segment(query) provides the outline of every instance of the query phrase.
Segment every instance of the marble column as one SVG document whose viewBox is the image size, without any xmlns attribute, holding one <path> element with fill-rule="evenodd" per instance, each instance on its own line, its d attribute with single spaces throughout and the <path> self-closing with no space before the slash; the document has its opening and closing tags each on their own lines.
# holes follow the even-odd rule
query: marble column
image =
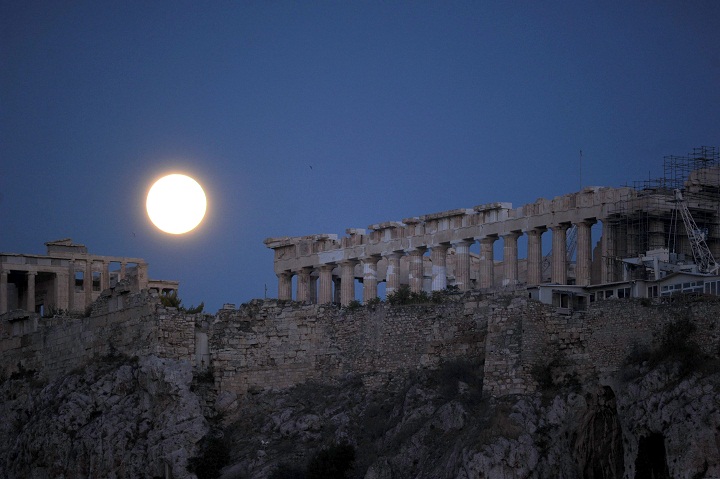
<svg viewBox="0 0 720 479">
<path fill-rule="evenodd" d="M 70 291 L 68 291 L 68 288 L 70 281 L 68 280 L 67 273 L 63 272 L 57 272 L 55 278 L 55 302 L 54 307 L 58 310 L 62 310 L 67 311 L 69 308 L 69 299 Z"/>
<path fill-rule="evenodd" d="M 89 307 L 92 303 L 92 266 L 92 262 L 89 258 L 85 263 L 85 272 L 83 278 L 84 299 L 85 298 L 84 304 L 85 308 Z"/>
<path fill-rule="evenodd" d="M 424 268 L 423 256 L 426 250 L 426 247 L 418 247 L 409 252 L 410 259 L 409 272 L 409 280 L 411 292 L 419 293 L 423 290 Z"/>
<path fill-rule="evenodd" d="M 362 259 L 363 269 L 363 303 L 367 304 L 367 302 L 377 297 L 378 296 L 377 287 L 377 264 L 381 257 L 379 256 L 372 256 Z"/>
<path fill-rule="evenodd" d="M 568 224 L 560 224 L 551 227 L 552 233 L 552 251 L 551 280 L 553 284 L 567 284 L 567 260 L 566 233 L 569 226 Z"/>
<path fill-rule="evenodd" d="M 148 263 L 139 263 L 137 266 L 137 279 L 138 283 L 137 286 L 139 290 L 147 289 L 148 285 Z"/>
<path fill-rule="evenodd" d="M 387 260 L 388 262 L 386 276 L 386 296 L 396 291 L 400 288 L 400 260 L 404 253 L 400 252 L 393 252 L 386 255 Z"/>
<path fill-rule="evenodd" d="M 334 286 L 333 300 L 335 304 L 340 304 L 341 300 L 341 280 L 338 276 L 333 278 Z"/>
<path fill-rule="evenodd" d="M 296 297 L 296 301 L 303 302 L 310 302 L 310 276 L 313 268 L 307 267 L 303 267 L 298 274 Z"/>
<path fill-rule="evenodd" d="M 8 272 L 4 270 L 0 271 L 0 314 L 6 313 L 8 309 L 8 298 L 7 294 L 8 282 Z"/>
<path fill-rule="evenodd" d="M 542 263 L 543 259 L 542 250 L 542 235 L 546 228 L 534 228 L 527 231 L 528 241 L 527 264 L 527 284 L 533 286 L 538 285 L 542 283 Z"/>
<path fill-rule="evenodd" d="M 309 302 L 313 304 L 317 304 L 318 282 L 318 277 L 311 274 L 309 280 Z M 311 270 L 312 272 L 312 267 Z"/>
<path fill-rule="evenodd" d="M 602 221 L 601 250 L 601 282 L 613 282 L 616 280 L 615 275 L 615 263 L 613 259 L 615 255 L 614 242 L 615 244 L 615 230 L 613 226 L 608 223 L 608 221 Z"/>
<path fill-rule="evenodd" d="M 503 235 L 503 263 L 504 271 L 503 286 L 514 285 L 518 283 L 518 245 L 517 241 L 521 233 L 516 231 L 512 231 Z"/>
<path fill-rule="evenodd" d="M 289 301 L 292 300 L 292 279 L 293 273 L 287 271 L 277 274 L 278 278 L 278 300 L 285 300 Z"/>
<path fill-rule="evenodd" d="M 445 290 L 447 286 L 447 268 L 446 264 L 447 252 L 449 248 L 449 244 L 441 244 L 439 245 L 435 245 L 431 247 L 432 277 L 432 291 L 438 291 Z"/>
<path fill-rule="evenodd" d="M 75 273 L 76 275 L 75 266 L 75 261 L 70 259 L 68 271 L 69 272 L 68 285 L 68 311 L 75 311 Z"/>
<path fill-rule="evenodd" d="M 474 240 L 461 240 L 452 243 L 456 253 L 455 258 L 455 282 L 459 289 L 463 291 L 469 290 L 471 286 L 470 279 L 470 246 L 473 244 Z"/>
<path fill-rule="evenodd" d="M 109 262 L 107 261 L 103 261 L 102 268 L 101 287 L 102 292 L 110 287 L 109 274 Z"/>
<path fill-rule="evenodd" d="M 576 223 L 577 227 L 576 274 L 576 284 L 586 286 L 590 284 L 591 276 L 592 252 L 591 227 L 596 221 L 593 219 L 586 219 L 586 220 Z"/>
<path fill-rule="evenodd" d="M 493 252 L 494 242 L 498 240 L 498 235 L 493 235 L 480 239 L 480 279 L 479 277 L 480 288 L 492 288 L 494 285 L 494 250 Z"/>
<path fill-rule="evenodd" d="M 36 301 L 35 294 L 35 281 L 37 273 L 35 272 L 27 272 L 26 275 L 27 278 L 26 307 L 25 309 L 30 312 L 35 312 Z"/>
<path fill-rule="evenodd" d="M 341 296 L 340 300 L 341 306 L 347 306 L 351 301 L 355 300 L 355 285 L 354 283 L 355 279 L 354 270 L 357 260 L 345 260 L 340 263 L 341 271 Z"/>
<path fill-rule="evenodd" d="M 332 272 L 335 267 L 335 264 L 324 264 L 320 266 L 319 281 L 319 298 L 318 303 L 322 304 L 333 303 L 333 291 L 332 284 L 333 286 Z"/>
</svg>

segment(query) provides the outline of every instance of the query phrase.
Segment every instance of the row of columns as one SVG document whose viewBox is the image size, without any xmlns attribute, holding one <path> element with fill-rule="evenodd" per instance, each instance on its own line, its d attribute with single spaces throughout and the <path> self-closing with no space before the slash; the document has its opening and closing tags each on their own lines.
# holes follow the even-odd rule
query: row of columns
<svg viewBox="0 0 720 479">
<path fill-rule="evenodd" d="M 37 272 L 31 271 L 25 273 L 26 279 L 26 291 L 25 304 L 22 305 L 25 310 L 33 312 L 35 311 L 35 289 Z M 8 271 L 2 270 L 0 273 L 0 314 L 5 314 L 8 310 Z"/>
<path fill-rule="evenodd" d="M 340 266 L 340 286 L 339 301 L 343 306 L 355 299 L 355 266 L 362 262 L 363 294 L 363 303 L 377 297 L 377 264 L 382 257 L 387 258 L 387 295 L 400 288 L 400 258 L 407 253 L 403 251 L 395 251 L 384 255 L 375 255 L 359 260 L 353 259 L 331 264 L 324 264 L 319 267 L 319 288 L 318 303 L 324 304 L 337 300 L 332 293 L 333 278 L 332 271 Z M 460 290 L 469 290 L 471 285 L 470 247 L 476 241 L 473 237 L 427 247 L 421 246 L 408 251 L 409 261 L 409 287 L 412 292 L 422 292 L 424 277 L 424 256 L 429 248 L 432 265 L 432 291 L 443 290 L 447 285 L 447 250 L 452 246 L 455 250 L 455 282 Z M 517 230 L 500 235 L 490 235 L 480 239 L 479 272 L 479 289 L 494 287 L 494 242 L 503 237 L 503 258 L 504 272 L 503 285 L 512 285 L 518 283 L 518 239 L 524 232 Z M 583 285 L 590 284 L 592 256 L 591 227 L 596 222 L 593 218 L 575 223 L 578 229 L 577 239 L 576 284 Z M 551 226 L 552 244 L 551 283 L 556 284 L 567 284 L 567 230 L 572 226 L 569 222 Z M 549 228 L 538 227 L 525 231 L 528 237 L 527 264 L 527 285 L 539 285 L 542 281 L 542 234 Z M 306 267 L 297 272 L 297 301 L 316 302 L 315 282 L 312 278 L 313 267 Z M 292 300 L 292 277 L 295 273 L 287 271 L 278 275 L 279 280 L 278 297 L 282 300 Z"/>
<path fill-rule="evenodd" d="M 63 272 L 52 271 L 56 276 L 55 301 L 58 301 L 62 287 L 61 282 L 67 285 L 67 309 L 73 311 L 77 309 L 75 294 L 75 281 L 76 267 L 75 260 L 70 260 L 67 273 Z M 21 305 L 26 311 L 34 312 L 36 305 L 36 281 L 37 271 L 25 271 L 26 281 L 26 289 L 25 304 Z M 93 293 L 93 261 L 85 261 L 85 266 L 83 272 L 83 307 L 86 307 L 92 303 Z M 0 273 L 0 314 L 8 313 L 8 279 L 9 271 L 2 269 Z M 103 265 L 100 280 L 100 290 L 110 288 L 109 271 L 109 261 L 102 261 Z M 125 279 L 126 275 L 127 262 L 120 262 L 120 277 Z M 53 306 L 63 309 L 64 304 L 57 304 Z M 143 267 L 139 263 L 138 268 Z"/>
</svg>

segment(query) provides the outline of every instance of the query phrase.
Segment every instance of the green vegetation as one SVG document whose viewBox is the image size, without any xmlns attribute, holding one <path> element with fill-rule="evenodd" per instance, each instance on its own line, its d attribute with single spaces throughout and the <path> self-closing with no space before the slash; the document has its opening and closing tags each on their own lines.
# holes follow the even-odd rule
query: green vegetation
<svg viewBox="0 0 720 479">
<path fill-rule="evenodd" d="M 345 308 L 349 311 L 354 311 L 358 310 L 362 308 L 362 304 L 360 302 L 356 300 L 351 300 Z"/>
<path fill-rule="evenodd" d="M 422 304 L 432 303 L 439 304 L 443 303 L 447 300 L 448 296 L 458 291 L 457 286 L 449 286 L 444 290 L 433 291 L 430 295 L 426 291 L 412 292 L 407 284 L 402 286 L 387 296 L 387 302 L 392 305 L 399 305 Z"/>
<path fill-rule="evenodd" d="M 689 315 L 685 314 L 679 319 L 666 325 L 661 336 L 659 345 L 653 349 L 635 347 L 625 361 L 626 366 L 633 366 L 646 365 L 650 368 L 654 368 L 663 363 L 677 363 L 679 367 L 678 373 L 680 377 L 696 372 L 704 367 L 715 363 L 708 355 L 703 353 L 699 345 L 691 337 L 696 330 L 696 326 L 692 321 Z M 632 371 L 624 371 L 623 375 L 627 380 L 635 376 L 640 372 L 636 370 L 634 375 Z"/>
<path fill-rule="evenodd" d="M 173 290 L 172 292 L 163 294 L 160 297 L 161 302 L 164 307 L 170 307 L 175 308 L 182 312 L 190 314 L 198 314 L 203 312 L 204 306 L 204 302 L 202 302 L 197 306 L 192 306 L 185 308 L 182 304 L 182 300 L 177 296 L 177 291 Z"/>
</svg>

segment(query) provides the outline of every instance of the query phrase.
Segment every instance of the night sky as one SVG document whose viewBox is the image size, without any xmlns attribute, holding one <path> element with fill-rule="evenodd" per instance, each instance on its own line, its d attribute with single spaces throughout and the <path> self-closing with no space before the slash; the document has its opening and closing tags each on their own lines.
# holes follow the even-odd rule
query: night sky
<svg viewBox="0 0 720 479">
<path fill-rule="evenodd" d="M 386 221 L 498 201 L 512 202 L 514 206 L 579 190 L 581 185 L 616 186 L 661 175 L 664 155 L 688 155 L 694 147 L 720 145 L 720 1 L 616 1 L 340 2 L 26 1 L 0 0 L 0 252 L 44 254 L 46 241 L 69 237 L 98 254 L 146 258 L 151 278 L 180 280 L 180 296 L 186 306 L 204 301 L 210 313 L 226 302 L 238 303 L 278 294 L 272 252 L 262 244 L 266 237 L 334 233 Z M 196 178 L 208 192 L 208 216 L 195 232 L 178 237 L 159 232 L 148 220 L 144 208 L 148 188 L 161 174 L 181 171 Z"/>
</svg>

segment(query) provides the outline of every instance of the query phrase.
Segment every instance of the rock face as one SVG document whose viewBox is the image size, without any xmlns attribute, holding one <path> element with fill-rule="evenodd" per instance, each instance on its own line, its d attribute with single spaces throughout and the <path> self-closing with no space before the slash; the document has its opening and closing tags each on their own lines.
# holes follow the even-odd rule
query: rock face
<svg viewBox="0 0 720 479">
<path fill-rule="evenodd" d="M 181 478 L 196 477 L 185 469 L 189 458 L 196 453 L 196 445 L 209 430 L 197 397 L 190 390 L 192 374 L 189 362 L 147 356 L 136 361 L 123 358 L 107 358 L 44 385 L 37 383 L 30 373 L 6 380 L 0 387 L 1 394 L 0 415 L 3 419 L 0 428 L 0 476 L 10 478 L 71 477 L 75 478 L 166 477 Z"/>
<path fill-rule="evenodd" d="M 356 464 L 346 477 L 370 479 L 385 479 L 568 478 L 598 479 L 688 477 L 703 478 L 720 477 L 720 374 L 705 370 L 682 375 L 674 363 L 663 363 L 631 380 L 617 381 L 612 386 L 595 381 L 580 385 L 561 385 L 538 393 L 491 398 L 481 395 L 481 378 L 470 365 L 447 365 L 438 371 L 410 375 L 404 382 L 379 391 L 367 391 L 360 382 L 349 381 L 337 387 L 308 384 L 278 393 L 259 393 L 239 402 L 235 411 L 228 410 L 226 435 L 234 465 L 225 468 L 223 478 L 301 477 L 275 473 L 289 470 L 299 474 L 312 458 L 332 444 L 349 443 L 356 449 Z"/>
<path fill-rule="evenodd" d="M 213 344 L 212 368 L 193 372 L 188 361 L 150 356 L 146 344 L 136 352 L 141 359 L 103 355 L 116 343 L 111 342 L 96 351 L 97 341 L 72 343 L 78 353 L 69 364 L 91 363 L 73 370 L 66 365 L 45 376 L 24 369 L 52 363 L 57 347 L 51 342 L 42 362 L 25 361 L 53 328 L 10 337 L 17 366 L 0 371 L 0 477 L 119 477 L 195 477 L 222 477 L 239 479 L 341 477 L 356 479 L 408 479 L 547 478 L 628 479 L 677 477 L 702 478 L 720 477 L 720 341 L 717 302 L 704 300 L 670 305 L 607 301 L 583 315 L 563 316 L 523 299 L 477 300 L 395 308 L 375 307 L 352 312 L 327 308 L 322 318 L 304 306 L 280 305 L 220 315 L 208 330 L 228 342 Z M 171 314 L 149 336 L 170 341 L 172 357 L 188 357 L 189 326 L 205 330 L 192 320 L 174 322 Z M 133 344 L 134 329 L 122 344 Z M 334 469 L 332 476 L 310 474 Z M 63 342 L 73 332 L 63 331 Z"/>
</svg>

